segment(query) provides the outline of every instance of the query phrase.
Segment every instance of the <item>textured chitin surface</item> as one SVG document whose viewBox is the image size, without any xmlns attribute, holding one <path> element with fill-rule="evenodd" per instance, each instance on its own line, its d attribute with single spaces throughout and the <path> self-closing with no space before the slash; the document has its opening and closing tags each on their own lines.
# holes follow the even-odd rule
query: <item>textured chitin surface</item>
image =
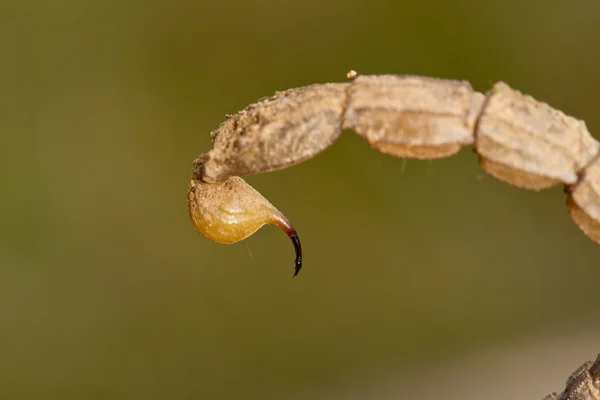
<svg viewBox="0 0 600 400">
<path fill-rule="evenodd" d="M 560 393 L 552 393 L 545 397 L 544 400 L 600 400 L 600 356 L 599 354 L 595 362 L 587 362 L 577 369 L 567 380 L 565 390 Z"/>
<path fill-rule="evenodd" d="M 468 82 L 406 75 L 357 76 L 352 70 L 347 83 L 316 84 L 285 91 L 251 105 L 237 114 L 230 117 L 212 133 L 213 148 L 195 161 L 192 185 L 201 196 L 189 197 L 194 223 L 208 237 L 216 241 L 227 242 L 234 238 L 246 237 L 276 213 L 266 206 L 246 208 L 260 216 L 245 214 L 243 223 L 233 223 L 228 213 L 214 212 L 215 193 L 222 193 L 199 184 L 219 185 L 232 177 L 278 170 L 311 158 L 333 144 L 343 129 L 354 130 L 375 149 L 385 154 L 403 158 L 432 159 L 450 156 L 471 143 L 485 172 L 509 184 L 526 189 L 540 190 L 564 183 L 568 197 L 567 205 L 573 221 L 589 237 L 600 245 L 600 143 L 592 137 L 583 121 L 570 116 L 512 88 L 503 82 L 496 83 L 485 95 L 473 90 Z M 243 204 L 245 196 L 257 196 L 240 181 L 230 183 L 226 205 Z"/>
<path fill-rule="evenodd" d="M 230 176 L 271 171 L 290 166 L 312 157 L 332 144 L 341 134 L 341 116 L 345 107 L 346 91 L 349 83 L 334 83 L 330 84 L 320 84 L 279 92 L 274 96 L 249 106 L 223 123 L 212 133 L 213 147 L 208 154 L 208 160 L 201 178 L 208 183 L 224 180 Z"/>
<path fill-rule="evenodd" d="M 503 82 L 498 82 L 488 94 L 477 125 L 475 147 L 484 170 L 497 178 L 519 187 L 534 189 L 542 189 L 559 183 L 572 184 L 576 182 L 578 173 L 598 154 L 599 145 L 588 132 L 584 122 L 568 116 L 544 103 L 538 101 L 511 88 Z"/>
<path fill-rule="evenodd" d="M 349 99 L 343 122 L 343 128 L 353 130 L 363 137 L 376 149 L 383 153 L 399 157 L 434 159 L 451 155 L 459 151 L 461 146 L 473 143 L 473 127 L 484 97 L 482 94 L 473 91 L 469 82 L 410 76 L 381 75 L 383 76 L 361 76 L 354 80 L 349 91 Z"/>
<path fill-rule="evenodd" d="M 349 83 L 319 84 L 288 90 L 249 106 L 223 123 L 212 133 L 213 145 L 201 176 L 206 183 L 220 181 L 230 176 L 272 171 L 293 165 L 314 156 L 328 147 L 337 139 L 344 128 L 356 131 L 376 149 L 384 153 L 399 157 L 430 159 L 449 156 L 459 151 L 462 146 L 473 143 L 473 127 L 485 95 L 473 91 L 468 82 L 409 76 L 382 75 L 377 76 L 361 76 Z"/>
</svg>

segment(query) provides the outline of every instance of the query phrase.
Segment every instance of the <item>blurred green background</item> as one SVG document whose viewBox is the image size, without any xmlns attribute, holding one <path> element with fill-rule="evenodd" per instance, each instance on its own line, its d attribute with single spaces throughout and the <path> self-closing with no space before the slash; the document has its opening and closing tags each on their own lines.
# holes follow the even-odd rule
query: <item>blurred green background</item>
<svg viewBox="0 0 600 400">
<path fill-rule="evenodd" d="M 229 246 L 212 243 L 195 231 L 187 214 L 186 195 L 193 158 L 210 147 L 209 132 L 230 114 L 277 90 L 320 82 L 343 81 L 350 68 L 363 73 L 407 73 L 469 80 L 477 90 L 485 91 L 498 79 L 585 121 L 599 135 L 600 2 L 596 0 L 454 1 L 261 0 L 81 1 L 0 0 L 0 205 L 0 399 L 273 399 L 402 398 L 410 384 L 442 390 L 436 398 L 469 399 L 459 381 L 473 388 L 468 370 L 491 371 L 477 382 L 481 388 L 530 388 L 534 399 L 559 389 L 570 370 L 600 352 L 599 247 L 586 238 L 569 219 L 561 187 L 539 193 L 518 190 L 483 174 L 470 147 L 451 159 L 428 162 L 396 159 L 378 154 L 351 131 L 315 159 L 289 169 L 246 179 L 291 219 L 301 236 L 306 265 L 297 279 L 292 279 L 293 248 L 281 230 L 268 226 L 246 241 Z M 499 356 L 514 367 L 521 356 L 534 366 L 520 381 L 510 366 L 498 374 Z M 497 351 L 481 369 L 461 359 Z M 524 398 L 520 390 L 512 397 L 497 393 L 477 398 Z M 457 375 L 453 386 L 442 379 L 448 370 Z M 432 398 L 417 389 L 409 398 Z M 448 367 L 431 376 L 432 365 Z M 551 379 L 542 371 L 556 365 Z M 534 347 L 537 356 L 522 356 Z"/>
</svg>

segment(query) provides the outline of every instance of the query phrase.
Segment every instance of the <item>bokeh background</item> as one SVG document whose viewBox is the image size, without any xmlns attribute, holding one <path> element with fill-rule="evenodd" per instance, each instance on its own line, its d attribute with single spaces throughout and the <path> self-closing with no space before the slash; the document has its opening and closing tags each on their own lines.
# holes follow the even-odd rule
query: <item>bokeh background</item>
<svg viewBox="0 0 600 400">
<path fill-rule="evenodd" d="M 455 1 L 329 0 L 172 0 L 168 2 L 129 0 L 0 0 L 0 399 L 541 399 L 549 390 L 559 390 L 570 371 L 600 353 L 600 248 L 584 236 L 569 219 L 561 187 L 538 193 L 516 189 L 483 174 L 470 147 L 453 158 L 429 162 L 394 159 L 375 152 L 355 134 L 347 131 L 335 145 L 309 162 L 278 172 L 247 179 L 294 222 L 305 249 L 305 266 L 297 279 L 292 279 L 293 249 L 283 232 L 268 226 L 244 242 L 229 246 L 212 243 L 195 231 L 187 216 L 186 193 L 194 157 L 210 148 L 209 134 L 228 114 L 278 90 L 319 82 L 342 81 L 350 68 L 363 73 L 407 73 L 469 80 L 481 92 L 500 79 L 587 122 L 590 131 L 599 136 L 600 1 L 594 0 Z"/>
</svg>

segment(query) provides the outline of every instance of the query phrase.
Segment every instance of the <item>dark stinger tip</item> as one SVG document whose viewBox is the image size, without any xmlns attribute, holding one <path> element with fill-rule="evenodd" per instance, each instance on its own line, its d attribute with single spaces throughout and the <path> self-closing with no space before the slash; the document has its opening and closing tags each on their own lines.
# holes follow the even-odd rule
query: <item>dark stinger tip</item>
<svg viewBox="0 0 600 400">
<path fill-rule="evenodd" d="M 302 267 L 302 250 L 300 241 L 296 231 L 292 230 L 289 235 L 290 239 L 291 239 L 294 246 L 296 258 L 295 257 L 294 267 L 295 271 L 294 273 L 294 277 L 296 277 Z"/>
</svg>

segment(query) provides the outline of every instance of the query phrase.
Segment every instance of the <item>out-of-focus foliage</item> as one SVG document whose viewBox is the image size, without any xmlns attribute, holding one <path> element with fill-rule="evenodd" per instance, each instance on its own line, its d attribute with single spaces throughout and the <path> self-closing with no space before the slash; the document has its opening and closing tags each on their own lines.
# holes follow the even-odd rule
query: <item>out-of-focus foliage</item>
<svg viewBox="0 0 600 400">
<path fill-rule="evenodd" d="M 520 191 L 483 174 L 470 148 L 454 158 L 432 162 L 404 161 L 378 154 L 350 131 L 319 157 L 293 168 L 247 179 L 293 221 L 305 248 L 305 266 L 298 278 L 291 280 L 293 251 L 287 237 L 271 226 L 241 244 L 217 245 L 198 235 L 189 220 L 185 201 L 192 159 L 210 147 L 209 132 L 229 114 L 274 91 L 317 82 L 340 81 L 350 68 L 363 73 L 408 73 L 470 80 L 482 92 L 499 79 L 585 121 L 598 139 L 600 3 L 596 0 L 456 1 L 259 0 L 87 1 L 0 0 L 0 397 L 8 399 L 274 399 L 337 386 L 377 371 L 401 371 L 437 359 L 444 359 L 540 332 L 557 325 L 577 333 L 600 308 L 600 250 L 570 222 L 560 188 L 538 193 Z M 596 356 L 592 348 L 581 362 Z"/>
</svg>

